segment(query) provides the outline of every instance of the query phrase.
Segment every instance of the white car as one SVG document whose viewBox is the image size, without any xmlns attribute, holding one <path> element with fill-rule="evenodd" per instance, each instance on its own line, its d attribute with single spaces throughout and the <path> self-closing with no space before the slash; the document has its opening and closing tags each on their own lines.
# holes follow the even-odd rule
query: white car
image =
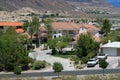
<svg viewBox="0 0 120 80">
<path fill-rule="evenodd" d="M 91 67 L 96 65 L 97 64 L 99 60 L 97 58 L 94 58 L 90 59 L 87 63 L 87 67 Z"/>
<path fill-rule="evenodd" d="M 106 54 L 100 53 L 102 54 L 100 54 L 96 57 L 100 60 L 104 60 L 107 59 L 108 55 Z"/>
</svg>

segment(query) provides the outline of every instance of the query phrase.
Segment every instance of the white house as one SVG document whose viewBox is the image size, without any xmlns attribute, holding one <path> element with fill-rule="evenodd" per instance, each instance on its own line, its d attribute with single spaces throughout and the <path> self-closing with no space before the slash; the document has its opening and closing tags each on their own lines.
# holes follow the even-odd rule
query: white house
<svg viewBox="0 0 120 80">
<path fill-rule="evenodd" d="M 101 52 L 109 55 L 110 56 L 120 56 L 120 42 L 111 42 L 107 43 L 101 46 Z"/>
</svg>

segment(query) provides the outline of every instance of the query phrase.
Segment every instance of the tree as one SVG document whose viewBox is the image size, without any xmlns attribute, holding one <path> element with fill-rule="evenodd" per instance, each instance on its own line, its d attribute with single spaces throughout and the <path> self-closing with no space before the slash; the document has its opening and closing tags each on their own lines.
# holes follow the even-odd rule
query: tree
<svg viewBox="0 0 120 80">
<path fill-rule="evenodd" d="M 21 66 L 22 70 L 25 70 L 27 68 L 28 70 L 28 65 L 31 61 L 31 58 L 28 57 L 28 53 L 25 47 L 19 42 L 17 38 L 18 36 L 18 35 L 13 28 L 9 28 L 5 33 L 2 34 L 4 35 L 0 35 L 0 64 L 1 64 L 0 66 L 1 70 L 8 71 L 13 71 L 15 66 Z"/>
<path fill-rule="evenodd" d="M 101 30 L 101 31 L 107 35 L 109 34 L 107 33 L 109 33 L 111 28 L 111 24 L 109 20 L 108 19 L 104 19 L 106 20 L 103 20 L 103 24 Z"/>
<path fill-rule="evenodd" d="M 19 34 L 17 39 L 18 39 L 19 42 L 23 44 L 27 41 L 28 37 L 27 35 L 23 34 Z"/>
<path fill-rule="evenodd" d="M 115 41 L 117 40 L 117 37 L 115 36 L 105 36 L 104 39 L 103 37 L 101 41 L 103 44 L 108 43 L 108 40 Z"/>
<path fill-rule="evenodd" d="M 107 67 L 109 63 L 104 60 L 100 60 L 99 64 L 99 68 L 100 66 L 103 70 L 103 77 L 104 75 L 104 69 L 107 68 Z"/>
<path fill-rule="evenodd" d="M 59 71 L 60 73 L 63 69 L 63 67 L 61 63 L 57 62 L 56 61 L 53 65 L 53 69 L 55 73 L 58 73 L 58 78 L 59 76 Z"/>
<path fill-rule="evenodd" d="M 35 15 L 35 17 L 33 17 L 32 21 L 24 23 L 23 29 L 24 28 L 30 35 L 30 46 L 32 46 L 32 36 L 35 34 L 37 34 L 37 39 L 39 39 L 38 36 L 40 34 L 38 34 L 40 22 L 39 21 L 39 17 L 38 19 Z"/>
<path fill-rule="evenodd" d="M 51 23 L 55 21 L 51 18 L 45 18 L 41 20 L 43 21 L 42 22 L 46 25 L 48 32 L 48 38 L 52 38 L 52 33 L 51 35 L 52 28 L 51 27 Z"/>
<path fill-rule="evenodd" d="M 62 36 L 62 37 L 51 39 L 53 38 L 48 39 L 48 42 L 47 43 L 49 47 L 53 49 L 53 48 L 57 49 L 59 53 L 62 53 L 62 49 L 66 47 L 66 45 L 67 47 L 69 43 L 72 39 L 68 36 Z"/>
<path fill-rule="evenodd" d="M 89 53 L 93 53 L 94 55 L 98 52 L 95 51 L 98 51 L 99 47 L 99 44 L 96 42 L 95 42 L 90 33 L 86 33 L 88 34 L 82 34 L 80 35 L 78 40 L 77 43 L 76 48 L 77 56 L 80 58 L 86 57 Z"/>
</svg>

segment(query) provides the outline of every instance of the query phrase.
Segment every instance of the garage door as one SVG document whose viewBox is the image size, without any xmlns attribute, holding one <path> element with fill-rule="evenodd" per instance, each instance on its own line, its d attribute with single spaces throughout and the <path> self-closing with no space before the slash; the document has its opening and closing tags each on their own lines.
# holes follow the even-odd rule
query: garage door
<svg viewBox="0 0 120 80">
<path fill-rule="evenodd" d="M 117 56 L 117 49 L 115 48 L 103 48 L 103 53 L 108 54 L 110 56 Z"/>
</svg>

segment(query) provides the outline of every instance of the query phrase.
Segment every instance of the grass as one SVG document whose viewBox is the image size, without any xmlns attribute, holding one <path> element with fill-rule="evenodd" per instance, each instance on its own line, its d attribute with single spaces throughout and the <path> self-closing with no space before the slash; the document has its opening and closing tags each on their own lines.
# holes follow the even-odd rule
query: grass
<svg viewBox="0 0 120 80">
<path fill-rule="evenodd" d="M 74 55 L 68 55 L 56 54 L 58 55 L 54 55 L 52 56 L 59 57 L 63 58 L 68 59 L 72 56 Z"/>
<path fill-rule="evenodd" d="M 98 75 L 94 75 L 80 76 L 68 76 L 64 75 L 66 76 L 56 77 L 48 77 L 44 78 L 40 77 L 35 77 L 21 78 L 17 79 L 16 77 L 16 79 L 14 78 L 8 79 L 10 78 L 0 78 L 0 80 L 120 80 L 120 73 L 118 74 L 107 74 L 106 76 Z"/>
</svg>

